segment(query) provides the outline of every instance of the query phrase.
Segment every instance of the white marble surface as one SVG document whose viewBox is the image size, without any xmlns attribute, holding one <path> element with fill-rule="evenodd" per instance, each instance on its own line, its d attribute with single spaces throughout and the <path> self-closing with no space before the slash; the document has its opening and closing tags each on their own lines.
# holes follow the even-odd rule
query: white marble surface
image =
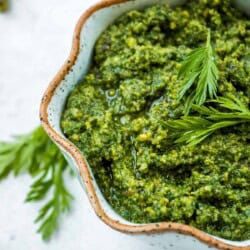
<svg viewBox="0 0 250 250">
<path fill-rule="evenodd" d="M 11 10 L 7 13 L 0 15 L 0 140 L 10 139 L 10 135 L 27 132 L 38 124 L 38 109 L 41 96 L 46 87 L 66 58 L 70 49 L 74 25 L 82 11 L 97 0 L 12 0 Z M 73 178 L 67 179 L 67 186 L 75 196 L 72 211 L 61 219 L 59 231 L 49 243 L 44 243 L 36 232 L 36 226 L 33 221 L 41 204 L 25 204 L 24 199 L 31 183 L 31 177 L 24 175 L 16 179 L 12 176 L 0 183 L 0 250 L 58 250 L 80 249 L 89 250 L 128 250 L 132 249 L 139 250 L 148 250 L 171 249 L 184 250 L 186 246 L 173 246 L 171 242 L 159 242 L 158 237 L 149 237 L 146 241 L 141 237 L 136 237 L 116 232 L 104 224 L 94 215 L 86 196 L 77 180 Z"/>
</svg>

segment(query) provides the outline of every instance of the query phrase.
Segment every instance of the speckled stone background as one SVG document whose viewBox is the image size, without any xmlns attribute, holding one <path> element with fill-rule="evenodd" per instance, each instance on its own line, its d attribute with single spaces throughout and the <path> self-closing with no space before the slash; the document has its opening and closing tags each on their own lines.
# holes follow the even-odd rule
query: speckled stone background
<svg viewBox="0 0 250 250">
<path fill-rule="evenodd" d="M 4 14 L 0 14 L 0 140 L 9 140 L 11 135 L 27 132 L 39 124 L 38 115 L 39 102 L 43 92 L 48 84 L 67 57 L 71 46 L 71 40 L 75 23 L 82 12 L 97 0 L 11 0 L 11 10 Z M 50 242 L 44 243 L 36 232 L 37 226 L 33 221 L 41 204 L 25 204 L 24 199 L 32 180 L 26 174 L 16 179 L 12 176 L 0 182 L 0 250 L 68 250 L 72 249 L 87 250 L 152 250 L 171 249 L 184 250 L 186 246 L 174 245 L 170 242 L 160 242 L 158 237 L 150 237 L 146 240 L 142 237 L 127 235 L 114 231 L 104 224 L 97 218 L 92 210 L 85 194 L 77 180 L 73 178 L 66 179 L 67 185 L 75 197 L 72 207 L 72 211 L 61 219 L 60 230 Z"/>
</svg>

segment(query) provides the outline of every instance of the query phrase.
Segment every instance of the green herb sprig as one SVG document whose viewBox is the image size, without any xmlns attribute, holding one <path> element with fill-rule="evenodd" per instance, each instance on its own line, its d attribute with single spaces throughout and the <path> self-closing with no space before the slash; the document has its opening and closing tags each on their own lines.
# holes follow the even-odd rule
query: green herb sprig
<svg viewBox="0 0 250 250">
<path fill-rule="evenodd" d="M 26 202 L 33 202 L 40 201 L 44 199 L 48 199 L 44 206 L 40 210 L 38 216 L 35 221 L 40 223 L 38 231 L 42 234 L 42 238 L 45 240 L 49 239 L 58 227 L 58 220 L 61 214 L 70 209 L 70 202 L 73 197 L 67 190 L 64 184 L 64 173 L 67 168 L 67 163 L 59 150 L 53 142 L 49 138 L 41 127 L 38 127 L 37 129 L 25 135 L 15 137 L 14 141 L 8 143 L 4 142 L 0 143 L 0 179 L 1 179 L 12 173 L 16 176 L 24 172 L 28 173 L 35 178 L 35 182 L 31 185 L 31 189 L 26 198 Z M 52 195 L 52 198 L 47 197 Z"/>
<path fill-rule="evenodd" d="M 7 11 L 8 7 L 8 0 L 0 0 L 0 12 L 4 12 Z"/>
<path fill-rule="evenodd" d="M 231 96 L 232 97 L 221 97 L 215 100 L 210 101 L 210 103 L 214 103 L 218 105 L 218 109 L 211 107 L 193 105 L 191 108 L 199 114 L 195 116 L 183 116 L 178 120 L 174 120 L 164 123 L 169 129 L 174 131 L 176 139 L 175 142 L 178 143 L 185 143 L 191 146 L 196 145 L 208 137 L 216 131 L 223 128 L 236 125 L 241 123 L 250 122 L 250 111 L 248 107 L 235 97 Z"/>
<path fill-rule="evenodd" d="M 211 99 L 216 97 L 217 87 L 218 74 L 218 70 L 215 61 L 215 54 L 212 47 L 211 43 L 211 39 L 210 30 L 208 30 L 207 41 L 205 46 L 200 48 L 194 49 L 184 60 L 180 69 L 179 73 L 179 77 L 184 79 L 181 88 L 179 99 L 182 99 L 185 94 L 189 91 L 189 94 L 185 102 L 184 111 L 185 114 L 188 114 L 193 104 L 202 105 L 206 100 L 208 95 Z"/>
</svg>

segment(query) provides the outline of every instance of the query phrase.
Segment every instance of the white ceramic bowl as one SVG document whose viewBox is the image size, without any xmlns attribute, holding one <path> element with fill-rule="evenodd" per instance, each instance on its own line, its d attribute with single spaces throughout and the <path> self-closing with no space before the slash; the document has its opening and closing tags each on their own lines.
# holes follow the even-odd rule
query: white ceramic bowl
<svg viewBox="0 0 250 250">
<path fill-rule="evenodd" d="M 135 9 L 140 9 L 153 4 L 160 3 L 168 3 L 172 5 L 182 4 L 186 0 L 137 0 L 133 1 L 119 0 L 107 0 L 94 5 L 81 16 L 76 27 L 71 52 L 68 59 L 49 86 L 42 100 L 40 113 L 42 124 L 49 135 L 62 151 L 70 165 L 74 170 L 80 182 L 87 193 L 90 201 L 97 215 L 106 223 L 114 229 L 127 233 L 138 234 L 146 240 L 154 233 L 154 237 L 160 242 L 164 242 L 173 249 L 202 250 L 210 248 L 231 249 L 241 249 L 250 250 L 250 240 L 242 242 L 230 241 L 210 235 L 189 226 L 176 223 L 166 222 L 147 224 L 137 224 L 127 221 L 118 215 L 106 201 L 101 193 L 89 167 L 86 160 L 79 150 L 70 142 L 66 139 L 61 130 L 60 125 L 60 120 L 64 105 L 68 95 L 88 71 L 92 56 L 93 49 L 96 41 L 100 35 L 117 17 L 130 10 Z"/>
</svg>

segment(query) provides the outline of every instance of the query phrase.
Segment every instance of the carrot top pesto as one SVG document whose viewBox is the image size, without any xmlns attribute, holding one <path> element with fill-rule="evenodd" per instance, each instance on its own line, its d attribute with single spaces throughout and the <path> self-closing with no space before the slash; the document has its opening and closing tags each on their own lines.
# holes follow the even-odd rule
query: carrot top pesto
<svg viewBox="0 0 250 250">
<path fill-rule="evenodd" d="M 232 6 L 230 0 L 195 0 L 181 6 L 172 8 L 167 5 L 155 5 L 140 11 L 132 10 L 119 18 L 105 30 L 96 43 L 92 63 L 88 73 L 69 95 L 61 120 L 61 126 L 64 133 L 83 153 L 86 157 L 102 192 L 113 208 L 123 217 L 130 221 L 142 223 L 169 221 L 187 224 L 214 235 L 227 239 L 240 241 L 250 239 L 250 126 L 248 122 L 241 123 L 215 131 L 197 145 L 190 146 L 180 143 L 174 143 L 173 136 L 174 131 L 162 123 L 182 119 L 188 95 L 179 98 L 183 85 L 183 80 L 178 77 L 182 62 L 190 52 L 205 45 L 209 28 L 211 35 L 211 43 L 214 51 L 218 75 L 216 79 L 216 95 L 220 97 L 233 96 L 248 109 L 250 104 L 250 19 Z M 219 113 L 223 111 L 217 104 L 212 103 Z M 195 110 L 190 110 L 192 115 L 200 116 Z"/>
</svg>

